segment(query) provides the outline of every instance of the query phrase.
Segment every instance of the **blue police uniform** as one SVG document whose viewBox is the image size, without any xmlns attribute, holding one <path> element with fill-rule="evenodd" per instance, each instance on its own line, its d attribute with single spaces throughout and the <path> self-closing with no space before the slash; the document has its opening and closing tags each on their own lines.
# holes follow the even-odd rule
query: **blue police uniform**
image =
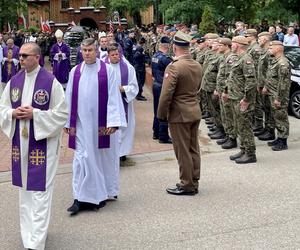
<svg viewBox="0 0 300 250">
<path fill-rule="evenodd" d="M 133 48 L 134 44 L 131 38 L 127 37 L 126 39 L 125 37 L 124 44 L 124 55 L 127 60 L 132 64 L 133 64 Z"/>
<path fill-rule="evenodd" d="M 133 65 L 135 69 L 136 73 L 137 80 L 139 88 L 139 91 L 136 99 L 143 98 L 146 100 L 146 98 L 142 96 L 143 88 L 145 81 L 146 75 L 146 71 L 145 66 L 146 60 L 143 47 L 139 45 L 137 45 L 134 51 L 133 58 Z"/>
<path fill-rule="evenodd" d="M 152 68 L 152 75 L 154 79 L 153 86 L 153 100 L 154 110 L 153 131 L 153 139 L 159 139 L 160 142 L 166 142 L 170 141 L 170 138 L 168 134 L 168 123 L 164 121 L 159 121 L 157 117 L 157 112 L 162 86 L 163 81 L 164 77 L 164 73 L 166 68 L 172 61 L 172 59 L 162 52 L 158 51 L 153 55 L 152 60 L 151 66 Z"/>
</svg>

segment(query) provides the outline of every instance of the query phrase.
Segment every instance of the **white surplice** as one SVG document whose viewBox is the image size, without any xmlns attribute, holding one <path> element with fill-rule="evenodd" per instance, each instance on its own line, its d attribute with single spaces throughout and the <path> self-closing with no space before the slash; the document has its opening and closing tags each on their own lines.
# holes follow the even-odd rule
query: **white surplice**
<svg viewBox="0 0 300 250">
<path fill-rule="evenodd" d="M 62 130 L 66 122 L 68 116 L 67 111 L 67 106 L 65 101 L 63 88 L 56 78 L 53 82 L 49 110 L 44 111 L 35 108 L 33 112 L 33 117 L 34 135 L 36 140 L 47 139 L 47 159 L 46 182 L 46 191 L 27 191 L 28 149 L 29 143 L 29 139 L 22 136 L 22 130 L 25 126 L 29 132 L 29 121 L 20 120 L 20 136 L 21 158 L 21 170 L 23 187 L 19 189 L 20 221 L 21 234 L 23 242 L 25 248 L 36 249 L 44 249 L 50 217 L 54 178 L 58 164 L 59 152 Z M 0 125 L 4 133 L 12 140 L 15 130 L 16 120 L 12 118 L 12 114 L 13 110 L 11 106 L 10 95 L 10 82 L 8 82 L 0 101 Z M 41 66 L 38 66 L 34 71 L 25 74 L 25 80 L 21 102 L 21 106 L 32 105 L 32 99 L 36 78 Z"/>
<path fill-rule="evenodd" d="M 98 72 L 100 69 L 100 60 L 97 58 L 96 63 L 88 65 L 83 62 L 81 66 L 81 75 L 79 83 L 78 98 L 78 109 L 76 129 L 76 147 L 73 162 L 73 193 L 74 199 L 95 204 L 107 199 L 109 197 L 118 195 L 119 191 L 119 134 L 115 133 L 110 136 L 110 148 L 98 149 Z M 126 119 L 122 101 L 117 82 L 111 66 L 106 65 L 108 78 L 108 96 L 107 119 L 107 127 L 126 127 Z M 71 70 L 66 92 L 66 98 L 70 111 L 71 105 L 71 95 L 73 84 L 74 73 L 76 66 Z M 70 127 L 69 122 L 67 122 L 66 127 Z"/>
<path fill-rule="evenodd" d="M 127 65 L 128 69 L 128 85 L 122 87 L 124 88 L 126 97 L 125 100 L 128 104 L 127 127 L 120 128 L 118 132 L 120 135 L 120 148 L 119 157 L 129 155 L 132 149 L 134 141 L 135 127 L 135 115 L 134 110 L 133 101 L 138 93 L 139 89 L 136 77 L 136 75 L 134 67 L 125 59 L 124 61 Z M 110 64 L 112 67 L 115 73 L 117 80 L 120 86 L 121 84 L 121 79 L 120 64 L 118 63 L 116 64 Z"/>
</svg>

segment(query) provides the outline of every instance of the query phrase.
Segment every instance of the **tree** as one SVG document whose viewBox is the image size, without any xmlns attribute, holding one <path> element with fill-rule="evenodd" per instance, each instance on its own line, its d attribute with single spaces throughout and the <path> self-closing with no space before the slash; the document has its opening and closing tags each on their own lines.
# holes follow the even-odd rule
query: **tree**
<svg viewBox="0 0 300 250">
<path fill-rule="evenodd" d="M 204 8 L 204 10 L 202 16 L 202 20 L 199 26 L 199 32 L 202 34 L 211 33 L 215 33 L 216 31 L 216 29 L 215 20 L 211 9 L 210 6 L 206 5 Z"/>
</svg>

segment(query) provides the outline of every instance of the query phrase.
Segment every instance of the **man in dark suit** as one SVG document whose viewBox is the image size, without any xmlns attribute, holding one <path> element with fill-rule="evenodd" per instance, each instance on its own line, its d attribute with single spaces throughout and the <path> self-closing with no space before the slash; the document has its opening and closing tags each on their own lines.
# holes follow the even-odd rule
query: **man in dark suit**
<svg viewBox="0 0 300 250">
<path fill-rule="evenodd" d="M 200 153 L 198 139 L 198 129 L 201 117 L 198 94 L 200 89 L 202 74 L 202 68 L 200 64 L 191 58 L 189 51 L 189 43 L 192 37 L 182 32 L 178 31 L 175 35 L 173 41 L 173 51 L 175 55 L 175 60 L 166 68 L 164 77 L 162 90 L 160 98 L 157 117 L 163 121 L 168 120 L 170 130 L 173 142 L 173 146 L 179 166 L 180 176 L 180 182 L 173 188 L 167 188 L 167 193 L 175 195 L 195 195 L 198 191 L 198 182 L 200 178 Z"/>
</svg>

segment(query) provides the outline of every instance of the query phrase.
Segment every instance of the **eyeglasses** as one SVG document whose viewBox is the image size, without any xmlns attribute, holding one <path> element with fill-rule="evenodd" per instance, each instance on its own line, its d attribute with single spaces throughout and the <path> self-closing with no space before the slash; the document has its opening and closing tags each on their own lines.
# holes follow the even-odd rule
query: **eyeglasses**
<svg viewBox="0 0 300 250">
<path fill-rule="evenodd" d="M 24 54 L 19 54 L 19 58 L 23 57 L 21 58 L 25 59 L 29 56 L 34 56 L 37 54 L 28 54 L 22 53 Z"/>
</svg>

